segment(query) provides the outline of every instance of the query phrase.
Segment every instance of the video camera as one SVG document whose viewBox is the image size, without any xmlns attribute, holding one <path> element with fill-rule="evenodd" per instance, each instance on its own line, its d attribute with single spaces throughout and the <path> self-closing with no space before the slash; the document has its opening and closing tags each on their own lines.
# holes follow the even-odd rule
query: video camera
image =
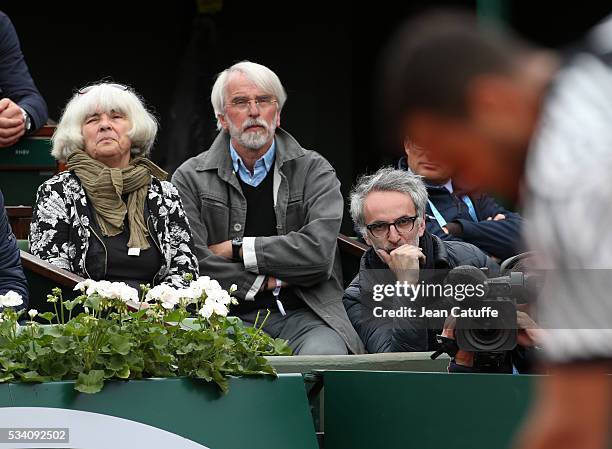
<svg viewBox="0 0 612 449">
<path fill-rule="evenodd" d="M 473 295 L 460 301 L 450 297 L 452 316 L 456 317 L 455 328 L 455 338 L 458 348 L 466 351 L 479 353 L 484 352 L 496 353 L 513 350 L 517 343 L 517 304 L 532 302 L 538 293 L 540 277 L 535 274 L 526 274 L 522 272 L 511 272 L 507 275 L 489 279 L 480 269 L 472 266 L 459 266 L 449 272 L 445 280 L 445 284 L 454 286 L 467 285 L 479 286 L 480 295 Z"/>
</svg>

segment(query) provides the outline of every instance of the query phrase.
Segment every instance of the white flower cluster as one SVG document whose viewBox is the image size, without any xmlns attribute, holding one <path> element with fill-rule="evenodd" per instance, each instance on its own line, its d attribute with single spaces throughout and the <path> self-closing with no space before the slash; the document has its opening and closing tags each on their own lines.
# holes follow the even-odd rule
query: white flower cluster
<svg viewBox="0 0 612 449">
<path fill-rule="evenodd" d="M 191 282 L 188 288 L 175 288 L 167 284 L 159 284 L 148 291 L 145 297 L 145 302 L 149 304 L 157 302 L 166 310 L 171 310 L 179 305 L 185 307 L 190 304 L 198 303 L 203 304 L 198 311 L 199 315 L 207 319 L 214 314 L 220 316 L 227 316 L 230 304 L 236 304 L 237 300 L 230 295 L 238 289 L 235 284 L 231 285 L 229 292 L 223 289 L 217 281 L 207 276 L 203 276 Z M 138 293 L 135 289 L 122 282 L 96 281 L 88 279 L 77 284 L 74 289 L 89 295 L 96 293 L 102 297 L 119 299 L 125 302 L 130 301 L 139 302 Z"/>
<path fill-rule="evenodd" d="M 91 279 L 87 279 L 75 285 L 74 290 L 78 290 L 89 295 L 96 293 L 102 297 L 112 299 L 118 299 L 125 302 L 130 301 L 138 302 L 139 300 L 138 291 L 135 289 L 122 282 L 110 282 L 105 280 L 99 281 L 95 281 Z"/>
<path fill-rule="evenodd" d="M 23 301 L 21 295 L 11 290 L 5 294 L 0 296 L 0 307 L 14 307 L 23 304 Z"/>
<path fill-rule="evenodd" d="M 184 289 L 177 289 L 165 284 L 158 285 L 149 291 L 146 296 L 146 302 L 158 301 L 165 309 L 172 309 L 180 304 L 185 306 L 192 303 L 200 302 L 205 297 L 203 305 L 198 312 L 201 316 L 208 319 L 214 314 L 221 316 L 227 316 L 229 309 L 229 305 L 237 303 L 236 299 L 232 297 L 228 291 L 224 290 L 216 280 L 211 279 L 207 276 L 203 276 L 198 279 L 191 282 L 188 288 Z M 233 284 L 229 291 L 233 292 L 238 288 Z"/>
</svg>

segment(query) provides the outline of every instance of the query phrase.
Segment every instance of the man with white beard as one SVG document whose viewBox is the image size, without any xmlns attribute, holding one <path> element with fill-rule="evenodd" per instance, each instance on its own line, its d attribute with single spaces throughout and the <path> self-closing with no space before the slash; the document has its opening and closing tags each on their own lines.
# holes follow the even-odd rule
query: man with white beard
<svg viewBox="0 0 612 449">
<path fill-rule="evenodd" d="M 305 149 L 290 135 L 280 128 L 280 113 L 286 100 L 286 93 L 277 75 L 265 66 L 243 60 L 219 74 L 212 90 L 211 99 L 220 132 L 210 149 L 188 160 L 177 169 L 172 180 L 180 192 L 194 236 L 201 274 L 216 278 L 224 288 L 236 283 L 239 303 L 229 311 L 250 325 L 263 323 L 263 330 L 273 337 L 287 339 L 295 354 L 342 354 L 363 352 L 363 345 L 349 321 L 343 306 L 340 262 L 336 242 L 343 214 L 343 200 L 334 168 L 318 153 Z"/>
</svg>

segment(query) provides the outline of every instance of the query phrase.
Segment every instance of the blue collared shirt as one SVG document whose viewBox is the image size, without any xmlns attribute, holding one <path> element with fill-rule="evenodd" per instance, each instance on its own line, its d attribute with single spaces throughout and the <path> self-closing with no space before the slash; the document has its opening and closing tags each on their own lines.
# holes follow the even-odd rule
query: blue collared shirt
<svg viewBox="0 0 612 449">
<path fill-rule="evenodd" d="M 253 187 L 257 187 L 264 179 L 273 166 L 275 158 L 275 141 L 273 141 L 271 146 L 267 152 L 259 159 L 255 162 L 253 173 L 248 170 L 230 141 L 230 152 L 233 164 L 234 172 L 238 174 L 243 182 Z"/>
</svg>

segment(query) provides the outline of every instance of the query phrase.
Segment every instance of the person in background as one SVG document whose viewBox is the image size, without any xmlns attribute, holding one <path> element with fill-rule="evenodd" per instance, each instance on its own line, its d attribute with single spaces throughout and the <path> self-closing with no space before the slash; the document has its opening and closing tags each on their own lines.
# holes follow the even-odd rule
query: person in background
<svg viewBox="0 0 612 449">
<path fill-rule="evenodd" d="M 44 125 L 47 119 L 47 105 L 36 87 L 30 74 L 20 47 L 19 40 L 15 28 L 7 15 L 0 11 L 0 148 L 14 145 L 21 137 L 37 130 Z"/>
<path fill-rule="evenodd" d="M 405 156 L 400 159 L 398 168 L 423 176 L 428 193 L 426 226 L 429 232 L 445 240 L 465 241 L 478 247 L 498 262 L 505 260 L 521 252 L 522 246 L 521 240 L 522 218 L 518 213 L 511 212 L 500 206 L 494 198 L 484 193 L 467 191 L 452 179 L 452 167 L 442 159 L 436 160 L 428 156 L 427 151 L 411 143 L 409 139 L 404 139 Z"/>
<path fill-rule="evenodd" d="M 405 171 L 391 168 L 383 168 L 371 175 L 362 176 L 357 182 L 351 193 L 350 209 L 354 224 L 370 247 L 361 258 L 360 271 L 345 291 L 343 301 L 351 322 L 370 353 L 387 352 L 427 351 L 437 349 L 436 335 L 442 326 L 420 317 L 408 317 L 397 319 L 375 319 L 374 307 L 387 306 L 397 310 L 407 306 L 419 311 L 421 306 L 432 307 L 442 298 L 412 298 L 396 295 L 383 302 L 377 302 L 373 295 L 374 286 L 391 286 L 399 282 L 406 284 L 442 284 L 449 270 L 460 265 L 469 265 L 486 269 L 491 276 L 498 274 L 498 266 L 478 248 L 471 244 L 458 241 L 444 241 L 429 232 L 425 225 L 425 210 L 427 202 L 427 190 L 419 177 Z"/>
<path fill-rule="evenodd" d="M 66 161 L 68 170 L 54 176 L 38 188 L 29 237 L 31 253 L 42 259 L 86 278 L 124 282 L 137 289 L 140 284 L 156 285 L 164 282 L 179 288 L 187 285 L 184 275 L 198 276 L 198 266 L 194 251 L 192 234 L 177 189 L 166 178 L 167 174 L 147 158 L 156 137 L 157 122 L 134 91 L 127 86 L 111 83 L 99 83 L 79 89 L 67 104 L 52 139 L 52 154 L 58 161 Z"/>
<path fill-rule="evenodd" d="M 0 191 L 0 295 L 5 295 L 8 291 L 13 291 L 21 296 L 23 303 L 20 307 L 27 307 L 28 301 L 28 288 L 25 276 L 21 264 L 20 253 L 15 236 L 12 231 L 9 223 L 4 204 L 4 197 Z"/>
<path fill-rule="evenodd" d="M 305 149 L 288 133 L 280 127 L 281 111 L 286 99 L 286 93 L 277 75 L 266 66 L 243 60 L 219 74 L 212 90 L 211 99 L 220 132 L 210 149 L 182 164 L 173 175 L 173 181 L 181 193 L 194 234 L 201 272 L 214 277 L 226 288 L 234 282 L 239 287 L 235 294 L 240 303 L 229 311 L 250 325 L 268 316 L 262 329 L 273 337 L 287 339 L 295 354 L 342 354 L 363 352 L 363 345 L 349 321 L 342 303 L 342 286 L 340 260 L 336 242 L 343 215 L 343 200 L 335 171 L 328 161 L 314 151 Z"/>
</svg>

